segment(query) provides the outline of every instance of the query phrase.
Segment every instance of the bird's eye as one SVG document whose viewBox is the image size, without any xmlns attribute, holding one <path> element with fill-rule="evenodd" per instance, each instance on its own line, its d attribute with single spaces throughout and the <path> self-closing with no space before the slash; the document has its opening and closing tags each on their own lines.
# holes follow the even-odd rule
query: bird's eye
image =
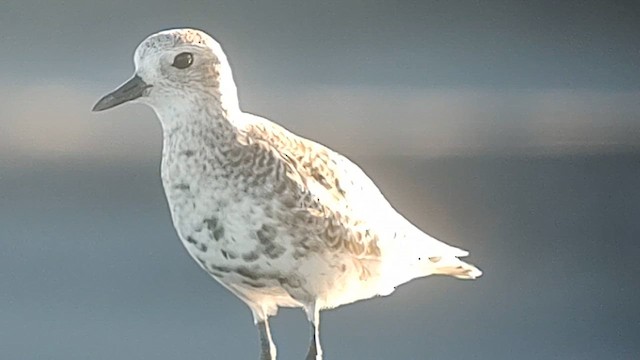
<svg viewBox="0 0 640 360">
<path fill-rule="evenodd" d="M 187 52 L 183 52 L 175 56 L 172 66 L 173 66 L 179 69 L 185 69 L 192 65 L 193 61 L 193 56 L 192 54 Z"/>
</svg>

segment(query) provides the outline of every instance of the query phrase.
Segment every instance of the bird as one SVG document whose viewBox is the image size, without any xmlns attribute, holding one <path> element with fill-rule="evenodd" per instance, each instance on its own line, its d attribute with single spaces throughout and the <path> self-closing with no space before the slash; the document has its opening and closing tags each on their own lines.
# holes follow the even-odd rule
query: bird
<svg viewBox="0 0 640 360">
<path fill-rule="evenodd" d="M 127 102 L 145 104 L 153 109 L 161 124 L 163 135 L 161 178 L 175 229 L 186 250 L 199 266 L 249 307 L 258 331 L 261 360 L 275 360 L 277 352 L 269 326 L 269 318 L 276 315 L 280 307 L 299 307 L 306 313 L 311 333 L 306 360 L 321 360 L 323 355 L 320 339 L 320 311 L 370 298 L 389 295 L 400 285 L 413 279 L 433 275 L 446 275 L 462 279 L 474 279 L 483 274 L 478 268 L 461 260 L 468 252 L 435 239 L 415 226 L 395 209 L 361 168 L 344 156 L 319 143 L 297 135 L 267 119 L 241 110 L 230 65 L 220 44 L 204 31 L 191 28 L 181 28 L 160 31 L 145 38 L 134 51 L 134 76 L 94 104 L 93 111 L 103 111 Z"/>
</svg>

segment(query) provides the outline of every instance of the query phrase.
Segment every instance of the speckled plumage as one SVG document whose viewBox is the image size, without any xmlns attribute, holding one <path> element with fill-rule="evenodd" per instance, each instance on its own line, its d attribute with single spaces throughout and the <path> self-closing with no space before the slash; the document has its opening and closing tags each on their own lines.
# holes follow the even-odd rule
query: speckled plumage
<svg viewBox="0 0 640 360">
<path fill-rule="evenodd" d="M 478 269 L 457 259 L 468 252 L 447 245 L 422 232 L 397 213 L 362 170 L 346 158 L 322 145 L 298 136 L 263 118 L 243 112 L 239 108 L 236 89 L 226 57 L 217 42 L 202 32 L 190 29 L 177 29 L 154 34 L 141 43 L 135 54 L 136 74 L 147 86 L 135 100 L 148 104 L 154 109 L 162 124 L 164 137 L 161 174 L 174 225 L 186 249 L 201 267 L 249 306 L 259 326 L 264 359 L 275 358 L 275 350 L 268 327 L 267 318 L 276 314 L 278 307 L 303 307 L 312 323 L 314 335 L 308 358 L 321 358 L 318 330 L 319 310 L 391 293 L 395 287 L 414 278 L 435 274 L 443 274 L 463 278 L 475 278 L 481 274 Z M 193 64 L 184 70 L 171 65 L 175 55 L 186 52 L 193 53 Z"/>
</svg>

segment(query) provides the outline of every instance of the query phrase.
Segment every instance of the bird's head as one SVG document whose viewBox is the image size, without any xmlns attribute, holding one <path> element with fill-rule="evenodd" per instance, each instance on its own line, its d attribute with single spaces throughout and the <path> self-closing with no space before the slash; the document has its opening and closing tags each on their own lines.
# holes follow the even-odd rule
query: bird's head
<svg viewBox="0 0 640 360">
<path fill-rule="evenodd" d="M 220 106 L 226 110 L 234 110 L 238 106 L 237 92 L 226 57 L 219 43 L 206 33 L 193 29 L 172 29 L 153 34 L 142 41 L 135 51 L 134 56 L 135 71 L 133 77 L 112 92 L 106 95 L 95 104 L 93 111 L 102 111 L 127 102 L 138 102 L 147 104 L 156 110 L 168 104 L 174 104 L 178 99 L 205 97 L 206 101 L 218 102 Z"/>
</svg>

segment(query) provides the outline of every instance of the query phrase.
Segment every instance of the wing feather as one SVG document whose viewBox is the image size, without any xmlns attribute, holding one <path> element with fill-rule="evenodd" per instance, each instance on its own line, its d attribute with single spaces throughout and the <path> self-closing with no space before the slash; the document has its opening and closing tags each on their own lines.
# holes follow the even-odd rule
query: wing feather
<svg viewBox="0 0 640 360">
<path fill-rule="evenodd" d="M 426 234 L 412 224 L 396 211 L 373 182 L 361 168 L 342 155 L 320 144 L 296 135 L 280 126 L 255 115 L 248 114 L 249 118 L 244 127 L 246 134 L 255 141 L 261 141 L 279 156 L 286 165 L 289 177 L 299 183 L 300 190 L 316 202 L 315 215 L 321 214 L 331 223 L 327 226 L 341 227 L 332 232 L 342 233 L 343 240 L 337 241 L 360 258 L 378 258 L 380 254 L 380 247 L 398 248 L 397 241 L 409 241 L 404 245 L 415 246 L 415 250 L 430 256 L 466 256 L 467 252 L 444 243 Z"/>
</svg>

